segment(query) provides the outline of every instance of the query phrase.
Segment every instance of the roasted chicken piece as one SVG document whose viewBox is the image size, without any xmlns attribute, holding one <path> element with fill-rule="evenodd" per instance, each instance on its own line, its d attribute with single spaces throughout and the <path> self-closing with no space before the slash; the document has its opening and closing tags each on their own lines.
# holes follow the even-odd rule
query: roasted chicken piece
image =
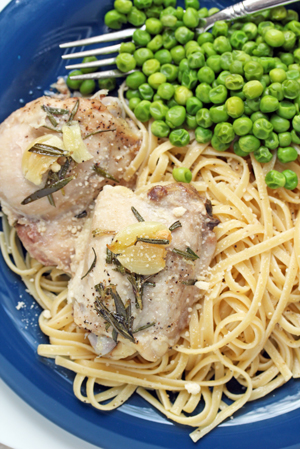
<svg viewBox="0 0 300 449">
<path fill-rule="evenodd" d="M 140 146 L 141 137 L 133 124 L 119 117 L 120 111 L 117 102 L 106 99 L 107 107 L 97 99 L 76 98 L 58 99 L 42 97 L 11 114 L 0 126 L 0 199 L 3 210 L 7 215 L 11 225 L 16 225 L 18 233 L 27 250 L 42 263 L 56 265 L 65 270 L 69 270 L 71 259 L 74 252 L 75 239 L 83 224 L 93 208 L 93 202 L 104 185 L 108 183 L 117 184 L 112 180 L 104 176 L 109 176 L 122 183 L 125 171 L 135 156 Z M 40 185 L 34 176 L 28 177 L 24 168 L 24 154 L 38 158 L 42 155 L 29 153 L 28 149 L 34 141 L 42 136 L 66 139 L 61 130 L 70 125 L 78 128 L 81 145 L 86 149 L 88 156 L 83 162 L 64 156 L 50 159 L 55 162 L 40 176 Z M 60 177 L 63 171 L 63 179 L 74 177 L 63 189 L 51 194 L 56 207 L 49 203 L 50 198 L 44 197 L 28 204 L 22 204 L 23 200 L 43 188 L 49 180 L 49 173 Z M 100 170 L 96 174 L 95 163 Z"/>
<path fill-rule="evenodd" d="M 81 261 L 73 278 L 69 284 L 68 300 L 74 304 L 74 320 L 78 326 L 91 331 L 90 340 L 100 355 L 109 352 L 112 357 L 123 358 L 138 352 L 147 360 L 154 361 L 165 354 L 168 349 L 177 342 L 183 329 L 187 326 L 190 307 L 202 297 L 203 291 L 194 285 L 199 276 L 204 276 L 213 256 L 216 244 L 216 240 L 213 229 L 219 221 L 212 217 L 210 203 L 202 199 L 194 188 L 186 184 L 175 183 L 165 186 L 155 186 L 145 193 L 138 195 L 123 186 L 105 186 L 97 199 L 84 257 Z M 172 232 L 168 229 L 173 223 L 178 221 L 177 226 Z M 140 214 L 144 222 L 137 222 L 136 211 Z M 153 241 L 153 229 L 158 230 Z M 160 258 L 158 262 L 153 254 Z"/>
</svg>

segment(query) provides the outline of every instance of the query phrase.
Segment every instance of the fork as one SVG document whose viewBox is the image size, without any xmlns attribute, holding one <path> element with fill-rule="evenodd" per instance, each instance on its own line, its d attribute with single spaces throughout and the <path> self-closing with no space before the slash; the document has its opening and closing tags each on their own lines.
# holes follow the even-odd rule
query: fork
<svg viewBox="0 0 300 449">
<path fill-rule="evenodd" d="M 252 14 L 263 10 L 296 2 L 297 0 L 246 0 L 230 6 L 205 19 L 201 19 L 201 28 L 197 28 L 195 31 L 200 34 L 208 30 L 213 26 L 215 22 L 221 20 L 225 21 L 232 20 Z M 72 42 L 61 44 L 59 48 L 68 48 L 115 41 L 131 37 L 137 28 L 130 28 L 124 30 L 97 36 Z M 118 52 L 120 48 L 121 44 L 117 44 L 111 46 L 62 55 L 62 59 L 83 58 L 87 56 L 92 56 L 105 55 Z M 122 77 L 126 76 L 134 71 L 124 73 L 116 69 L 73 76 L 70 78 L 75 80 L 114 78 Z M 96 67 L 101 67 L 115 64 L 116 57 L 85 63 L 70 65 L 66 66 L 66 69 L 76 69 Z M 143 30 L 146 28 L 145 25 L 139 29 Z"/>
</svg>

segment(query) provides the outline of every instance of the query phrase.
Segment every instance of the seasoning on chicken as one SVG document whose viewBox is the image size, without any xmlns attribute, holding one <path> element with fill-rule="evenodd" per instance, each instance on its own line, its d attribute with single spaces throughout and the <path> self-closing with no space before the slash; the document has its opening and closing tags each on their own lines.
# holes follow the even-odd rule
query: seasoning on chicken
<svg viewBox="0 0 300 449">
<path fill-rule="evenodd" d="M 140 147 L 141 138 L 134 125 L 117 116 L 117 104 L 106 99 L 107 107 L 98 99 L 72 98 L 60 99 L 41 97 L 10 115 L 0 126 L 0 199 L 2 207 L 8 218 L 11 225 L 16 225 L 18 233 L 27 250 L 42 263 L 53 264 L 65 270 L 69 270 L 71 258 L 74 253 L 74 241 L 83 224 L 85 218 L 89 216 L 93 206 L 93 202 L 104 184 L 121 182 L 124 174 Z M 35 195 L 39 196 L 45 193 L 44 187 L 49 187 L 52 193 L 37 200 L 30 202 Z M 38 154 L 34 151 L 45 151 Z"/>
<path fill-rule="evenodd" d="M 192 186 L 176 183 L 168 185 L 152 187 L 149 191 L 139 195 L 122 186 L 105 186 L 97 199 L 84 258 L 79 264 L 74 277 L 70 282 L 68 300 L 74 304 L 74 320 L 77 325 L 90 331 L 99 338 L 91 338 L 96 348 L 98 340 L 99 355 L 109 352 L 111 357 L 123 358 L 138 352 L 146 359 L 152 361 L 156 360 L 178 341 L 180 334 L 188 324 L 190 307 L 203 296 L 203 291 L 194 285 L 198 278 L 206 273 L 214 253 L 216 243 L 216 239 L 213 229 L 219 222 L 212 217 L 208 203 L 203 200 Z M 116 344 L 102 344 L 103 336 Z"/>
</svg>

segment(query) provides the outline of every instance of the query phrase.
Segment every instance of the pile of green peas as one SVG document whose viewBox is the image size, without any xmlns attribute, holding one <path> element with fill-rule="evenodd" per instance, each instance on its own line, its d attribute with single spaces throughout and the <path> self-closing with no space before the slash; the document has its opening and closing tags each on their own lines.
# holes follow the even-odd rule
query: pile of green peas
<svg viewBox="0 0 300 449">
<path fill-rule="evenodd" d="M 263 11 L 231 23 L 220 21 L 215 23 L 212 30 L 198 35 L 196 30 L 202 19 L 218 11 L 201 8 L 198 0 L 185 0 L 185 10 L 176 4 L 176 0 L 115 0 L 114 9 L 105 15 L 105 25 L 118 30 L 126 21 L 138 28 L 145 23 L 145 30 L 136 29 L 132 42 L 123 42 L 116 60 L 117 67 L 124 73 L 134 71 L 125 78 L 128 89 L 126 93 L 130 108 L 142 123 L 154 118 L 151 128 L 153 134 L 160 138 L 168 138 L 173 145 L 181 147 L 190 143 L 190 130 L 194 130 L 196 140 L 200 143 L 211 143 L 214 149 L 221 152 L 233 147 L 233 151 L 239 156 L 247 157 L 251 152 L 260 163 L 270 162 L 276 149 L 278 159 L 282 164 L 297 160 L 298 154 L 293 145 L 300 145 L 300 24 L 297 13 L 282 6 Z M 284 187 L 293 191 L 298 185 L 297 175 L 290 169 L 280 173 L 273 169 L 266 177 L 266 184 L 271 188 Z"/>
<path fill-rule="evenodd" d="M 97 86 L 95 80 L 91 79 L 87 80 L 75 80 L 70 78 L 73 76 L 80 75 L 93 72 L 97 70 L 97 68 L 92 67 L 88 68 L 83 68 L 80 70 L 74 70 L 70 72 L 67 78 L 66 83 L 68 87 L 72 90 L 80 91 L 83 96 L 88 96 L 95 92 Z M 113 91 L 116 87 L 116 78 L 105 78 L 98 80 L 98 89 L 105 89 L 109 91 Z M 97 57 L 93 56 L 83 58 L 82 62 L 84 63 L 97 61 Z"/>
</svg>

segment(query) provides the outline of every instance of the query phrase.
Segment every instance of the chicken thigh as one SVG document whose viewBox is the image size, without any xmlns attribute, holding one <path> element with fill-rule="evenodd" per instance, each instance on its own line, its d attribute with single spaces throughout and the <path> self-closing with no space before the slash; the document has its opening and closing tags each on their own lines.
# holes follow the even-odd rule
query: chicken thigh
<svg viewBox="0 0 300 449">
<path fill-rule="evenodd" d="M 110 352 L 111 356 L 123 358 L 137 352 L 150 361 L 156 360 L 178 341 L 180 334 L 187 325 L 190 307 L 201 298 L 204 292 L 194 285 L 199 277 L 205 275 L 214 253 L 216 240 L 213 229 L 219 222 L 212 217 L 210 203 L 203 200 L 194 188 L 185 184 L 176 183 L 165 186 L 155 186 L 145 193 L 138 195 L 123 186 L 105 186 L 97 199 L 84 257 L 79 264 L 75 275 L 69 284 L 68 300 L 74 304 L 74 320 L 77 325 L 91 331 L 89 339 L 100 355 Z M 118 255 L 121 250 L 112 251 L 120 245 L 123 238 L 128 239 L 132 229 L 147 229 L 151 226 L 161 228 L 157 235 L 165 235 L 169 239 L 144 239 L 133 242 L 131 248 L 136 256 L 125 258 Z M 163 263 L 152 276 L 137 274 L 139 270 L 138 264 L 139 252 L 148 259 L 141 272 L 148 273 L 158 262 L 153 257 L 154 250 L 165 254 Z M 134 273 L 128 269 L 127 260 L 130 266 L 138 266 Z M 133 241 L 140 237 L 139 231 L 132 231 L 137 233 Z M 136 213 L 140 214 L 138 223 Z M 171 228 L 172 233 L 168 228 L 175 223 Z M 121 259 L 125 266 L 119 263 Z"/>
<path fill-rule="evenodd" d="M 139 132 L 125 120 L 118 116 L 117 105 L 106 100 L 107 107 L 98 99 L 74 98 L 59 99 L 42 97 L 11 114 L 0 126 L 0 199 L 3 210 L 7 215 L 11 225 L 16 225 L 18 233 L 27 250 L 42 263 L 53 264 L 68 271 L 74 250 L 74 242 L 85 220 L 90 214 L 94 201 L 104 184 L 121 182 L 124 174 L 140 147 L 141 139 Z M 45 136 L 56 136 L 62 139 L 62 129 L 65 124 L 79 126 L 80 138 L 89 155 L 83 162 L 79 161 L 75 162 L 71 157 L 61 157 L 57 159 L 54 171 L 64 170 L 64 178 L 72 179 L 64 188 L 53 193 L 52 199 L 56 206 L 51 205 L 48 197 L 43 197 L 35 201 L 24 204 L 24 199 L 44 188 L 50 170 L 42 174 L 40 186 L 25 177 L 22 162 L 24 154 L 35 139 Z M 99 171 L 95 172 L 95 163 Z M 112 114 L 109 109 L 111 105 Z"/>
</svg>

